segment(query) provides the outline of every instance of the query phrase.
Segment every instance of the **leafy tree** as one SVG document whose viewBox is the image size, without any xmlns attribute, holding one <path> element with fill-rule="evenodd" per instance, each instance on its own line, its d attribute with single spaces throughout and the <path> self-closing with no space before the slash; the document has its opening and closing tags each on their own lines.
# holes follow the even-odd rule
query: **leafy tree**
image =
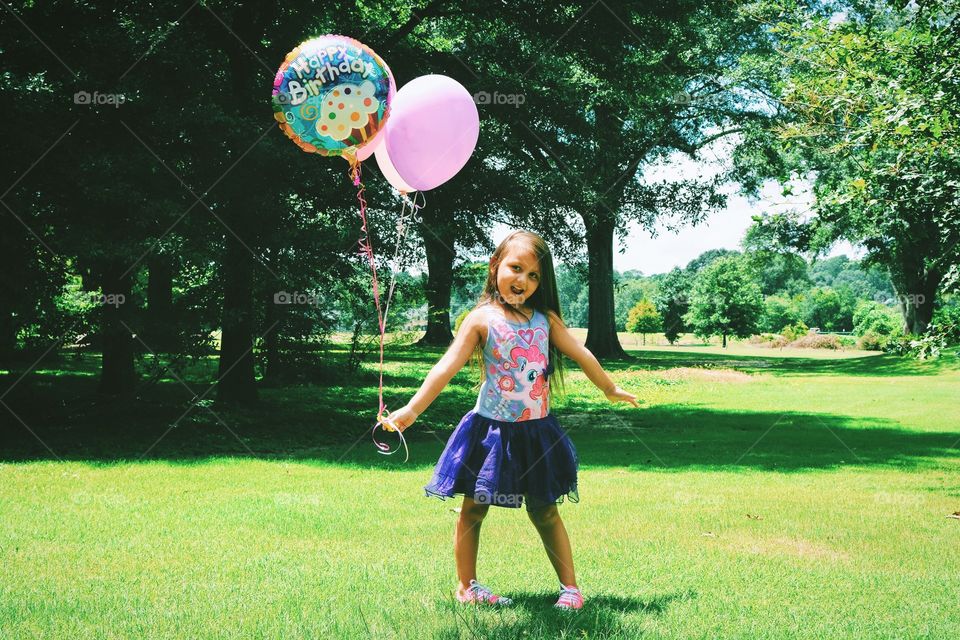
<svg viewBox="0 0 960 640">
<path fill-rule="evenodd" d="M 900 327 L 896 311 L 892 308 L 873 301 L 860 301 L 855 308 L 853 315 L 853 330 L 856 335 L 862 336 L 869 332 L 882 336 L 889 336 L 895 334 Z"/>
<path fill-rule="evenodd" d="M 615 317 L 618 330 L 622 328 L 627 331 L 626 326 L 630 310 L 641 300 L 653 298 L 656 292 L 655 284 L 649 279 L 638 277 L 624 278 L 615 285 Z"/>
<path fill-rule="evenodd" d="M 763 298 L 750 270 L 742 258 L 729 256 L 716 260 L 699 272 L 694 281 L 690 297 L 690 309 L 684 319 L 696 335 L 707 338 L 714 335 L 722 335 L 723 347 L 727 345 L 727 336 L 747 337 L 755 332 L 763 311 Z"/>
<path fill-rule="evenodd" d="M 686 265 L 685 270 L 691 274 L 696 274 L 720 258 L 735 256 L 740 255 L 739 251 L 721 248 L 706 250 L 697 257 L 692 260 Z"/>
<path fill-rule="evenodd" d="M 639 333 L 643 334 L 643 344 L 645 345 L 646 334 L 658 332 L 661 329 L 663 320 L 653 303 L 646 299 L 642 299 L 633 306 L 630 310 L 626 324 L 626 331 L 633 333 Z"/>
<path fill-rule="evenodd" d="M 685 331 L 684 317 L 689 310 L 689 295 L 692 278 L 688 273 L 678 268 L 674 269 L 663 276 L 658 282 L 658 289 L 654 299 L 654 303 L 662 319 L 662 330 L 669 343 L 674 344 L 679 335 Z"/>
<path fill-rule="evenodd" d="M 853 299 L 848 290 L 843 292 L 830 288 L 814 288 L 802 297 L 801 310 L 803 321 L 810 327 L 816 327 L 825 332 L 834 331 L 848 331 L 852 330 Z"/>
<path fill-rule="evenodd" d="M 559 264 L 556 268 L 558 291 L 566 323 L 572 327 L 585 327 L 587 322 L 588 302 L 588 296 L 586 270 L 586 265 L 576 264 Z"/>
<path fill-rule="evenodd" d="M 761 326 L 762 330 L 769 332 L 779 332 L 782 327 L 800 322 L 802 318 L 802 313 L 797 300 L 781 296 L 767 296 L 764 302 L 764 311 Z"/>
<path fill-rule="evenodd" d="M 775 150 L 769 151 L 768 174 L 784 179 L 784 166 L 814 178 L 815 215 L 781 214 L 764 216 L 765 231 L 780 238 L 783 244 L 822 252 L 840 239 L 866 247 L 868 263 L 882 265 L 889 273 L 907 332 L 921 334 L 930 322 L 940 287 L 952 265 L 960 263 L 960 134 L 960 85 L 954 80 L 960 73 L 960 40 L 957 36 L 957 2 L 907 2 L 875 0 L 807 4 L 798 0 L 771 0 L 744 5 L 778 39 L 783 55 L 781 67 L 771 74 L 773 94 L 784 117 Z"/>
<path fill-rule="evenodd" d="M 677 151 L 694 156 L 716 139 L 735 133 L 741 120 L 763 118 L 744 94 L 730 89 L 736 80 L 738 53 L 753 46 L 752 26 L 741 20 L 731 4 L 687 1 L 656 4 L 635 1 L 613 4 L 571 0 L 559 3 L 520 2 L 469 35 L 464 51 L 487 52 L 477 58 L 483 74 L 503 94 L 524 95 L 525 103 L 509 121 L 510 138 L 527 158 L 522 181 L 535 187 L 536 201 L 562 221 L 576 220 L 589 250 L 589 315 L 587 345 L 599 358 L 625 355 L 616 338 L 613 280 L 614 236 L 622 236 L 631 221 L 653 230 L 659 220 L 679 224 L 700 221 L 708 211 L 726 202 L 719 187 L 725 178 L 691 177 L 674 182 L 643 182 L 646 169 Z"/>
</svg>

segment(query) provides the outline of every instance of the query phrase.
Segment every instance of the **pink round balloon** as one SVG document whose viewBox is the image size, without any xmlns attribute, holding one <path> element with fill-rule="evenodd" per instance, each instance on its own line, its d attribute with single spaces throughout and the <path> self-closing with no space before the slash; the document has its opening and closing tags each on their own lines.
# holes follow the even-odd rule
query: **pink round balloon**
<svg viewBox="0 0 960 640">
<path fill-rule="evenodd" d="M 380 144 L 377 148 L 375 152 L 376 161 L 381 172 L 390 185 L 402 193 L 411 193 L 417 190 L 405 182 L 396 169 L 391 160 L 385 144 Z"/>
<path fill-rule="evenodd" d="M 397 92 L 392 103 L 390 116 L 385 128 L 385 148 L 390 160 L 403 181 L 414 189 L 422 191 L 432 189 L 449 180 L 461 170 L 472 154 L 479 136 L 479 115 L 472 96 L 461 84 L 449 77 L 434 74 L 419 77 L 408 83 Z"/>
<path fill-rule="evenodd" d="M 378 149 L 383 147 L 385 125 L 377 133 L 373 138 L 369 140 L 357 149 L 356 154 L 357 160 L 362 162 L 372 156 Z"/>
</svg>

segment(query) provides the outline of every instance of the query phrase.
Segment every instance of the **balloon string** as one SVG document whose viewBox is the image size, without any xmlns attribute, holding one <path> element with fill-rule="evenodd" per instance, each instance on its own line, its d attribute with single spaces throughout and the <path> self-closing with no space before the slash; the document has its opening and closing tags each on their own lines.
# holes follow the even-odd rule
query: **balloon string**
<svg viewBox="0 0 960 640">
<path fill-rule="evenodd" d="M 357 197 L 360 207 L 360 214 L 362 223 L 361 228 L 363 234 L 358 243 L 362 252 L 368 259 L 372 273 L 372 284 L 378 320 L 380 336 L 380 370 L 378 394 L 379 407 L 378 416 L 383 413 L 385 406 L 383 399 L 383 371 L 384 349 L 384 325 L 379 296 L 379 288 L 373 249 L 367 222 L 366 213 L 367 206 L 364 194 L 365 188 L 361 180 L 361 169 L 359 161 L 351 163 L 351 175 L 354 186 L 358 187 Z"/>
<path fill-rule="evenodd" d="M 383 398 L 383 376 L 385 325 L 386 314 L 381 312 L 379 289 L 375 259 L 366 216 L 367 207 L 364 193 L 365 188 L 361 180 L 361 169 L 359 161 L 353 161 L 351 165 L 351 175 L 354 186 L 358 188 L 357 197 L 360 207 L 361 224 L 362 236 L 358 242 L 362 254 L 366 255 L 371 268 L 372 276 L 372 285 L 379 326 L 379 368 L 378 401 L 379 405 L 376 422 L 371 431 L 372 438 L 380 453 L 390 455 L 399 451 L 399 447 L 391 452 L 388 445 L 377 441 L 375 433 L 378 426 L 387 430 L 396 431 L 406 453 L 405 462 L 409 460 L 409 449 L 401 430 L 394 424 L 385 405 Z M 389 294 L 386 304 L 388 309 L 395 283 L 395 274 L 392 274 Z M 405 235 L 405 224 L 402 215 L 401 220 L 398 224 L 398 238 L 401 237 L 401 229 Z"/>
<path fill-rule="evenodd" d="M 397 260 L 401 255 L 401 249 L 404 245 L 409 220 L 413 218 L 416 212 L 417 205 L 404 194 L 402 203 L 401 212 L 396 225 L 395 248 L 393 258 L 390 262 L 391 270 L 391 279 L 383 315 L 383 326 L 386 326 L 390 305 L 395 289 L 397 273 L 403 268 L 404 264 L 402 260 Z M 385 408 L 378 417 L 376 423 L 371 432 L 372 439 L 380 454 L 391 455 L 399 451 L 400 447 L 392 451 L 389 446 L 377 440 L 375 432 L 378 426 L 387 431 L 395 431 L 398 435 L 405 452 L 405 462 L 409 460 L 409 449 L 401 430 L 397 426 Z"/>
</svg>

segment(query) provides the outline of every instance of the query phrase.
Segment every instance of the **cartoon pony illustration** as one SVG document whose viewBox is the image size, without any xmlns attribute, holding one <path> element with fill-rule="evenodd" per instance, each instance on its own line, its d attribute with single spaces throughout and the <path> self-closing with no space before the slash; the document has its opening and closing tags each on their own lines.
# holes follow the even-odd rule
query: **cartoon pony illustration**
<svg viewBox="0 0 960 640">
<path fill-rule="evenodd" d="M 516 346 L 510 350 L 509 359 L 504 361 L 501 366 L 509 375 L 504 375 L 499 378 L 498 385 L 502 397 L 509 400 L 519 401 L 524 407 L 519 420 L 544 417 L 547 415 L 548 405 L 547 381 L 545 375 L 547 367 L 547 357 L 536 344 L 528 347 Z"/>
</svg>

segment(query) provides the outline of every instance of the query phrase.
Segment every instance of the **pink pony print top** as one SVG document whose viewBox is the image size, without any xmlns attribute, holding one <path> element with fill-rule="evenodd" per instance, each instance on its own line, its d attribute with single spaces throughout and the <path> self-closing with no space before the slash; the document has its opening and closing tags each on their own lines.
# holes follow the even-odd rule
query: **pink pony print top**
<svg viewBox="0 0 960 640">
<path fill-rule="evenodd" d="M 500 421 L 515 422 L 547 417 L 549 410 L 549 322 L 545 315 L 537 310 L 529 322 L 516 322 L 508 320 L 490 305 L 485 308 L 489 335 L 483 349 L 485 376 L 474 411 L 480 415 Z"/>
</svg>

